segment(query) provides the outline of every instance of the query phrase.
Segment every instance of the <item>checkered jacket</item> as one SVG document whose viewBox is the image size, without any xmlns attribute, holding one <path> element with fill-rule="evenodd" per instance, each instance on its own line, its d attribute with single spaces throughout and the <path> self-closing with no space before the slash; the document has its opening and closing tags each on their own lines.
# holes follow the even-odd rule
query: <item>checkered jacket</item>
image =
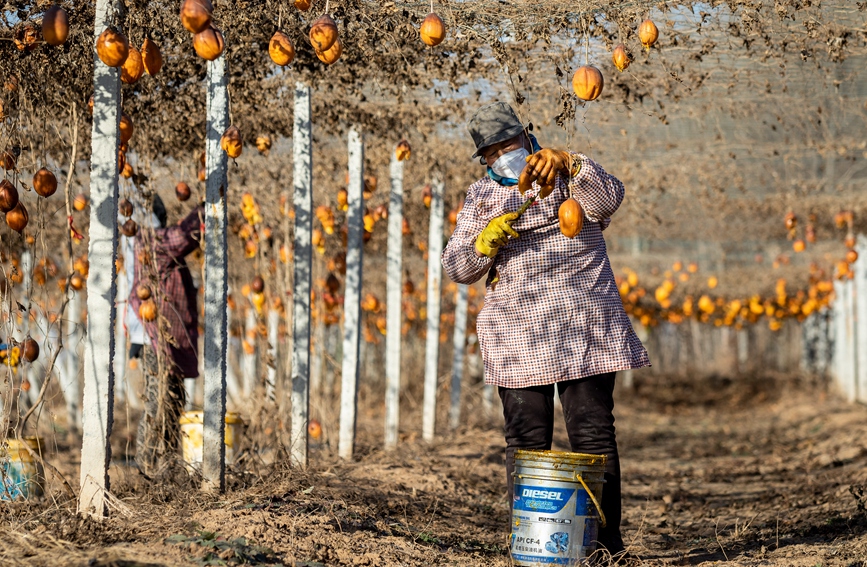
<svg viewBox="0 0 867 567">
<path fill-rule="evenodd" d="M 486 383 L 509 388 L 524 388 L 650 365 L 648 354 L 635 333 L 622 305 L 610 264 L 602 232 L 625 196 L 622 183 L 584 155 L 576 154 L 581 164 L 579 173 L 568 182 L 558 179 L 555 190 L 546 198 L 535 203 L 512 225 L 521 236 L 509 241 L 493 259 L 475 256 L 475 240 L 491 219 L 519 208 L 524 199 L 515 187 L 506 187 L 486 177 L 470 186 L 455 229 L 442 255 L 444 270 L 457 283 L 472 284 L 488 273 L 484 306 L 477 318 L 477 332 L 484 362 Z M 581 231 L 573 240 L 563 236 L 559 228 L 558 212 L 560 204 L 571 195 L 581 204 L 586 217 Z"/>
<path fill-rule="evenodd" d="M 135 239 L 135 265 L 134 282 L 129 298 L 130 305 L 137 314 L 142 301 L 136 296 L 136 290 L 141 282 L 149 283 L 158 308 L 158 319 L 144 324 L 145 330 L 154 348 L 161 352 L 170 370 L 180 376 L 189 377 L 198 377 L 198 324 L 197 291 L 184 258 L 200 246 L 202 208 L 198 207 L 176 225 L 152 230 L 153 242 L 149 238 L 150 231 L 141 230 Z M 148 255 L 155 254 L 149 266 L 143 266 L 140 260 L 144 251 L 148 251 Z M 165 335 L 160 336 L 158 324 L 161 317 L 166 319 Z"/>
</svg>

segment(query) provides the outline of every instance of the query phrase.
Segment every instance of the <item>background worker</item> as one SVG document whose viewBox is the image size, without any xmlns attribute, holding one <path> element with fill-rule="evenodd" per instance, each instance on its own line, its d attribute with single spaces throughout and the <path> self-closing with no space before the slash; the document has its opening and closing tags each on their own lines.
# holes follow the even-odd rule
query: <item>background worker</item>
<svg viewBox="0 0 867 567">
<path fill-rule="evenodd" d="M 621 508 L 620 467 L 614 427 L 613 398 L 616 371 L 649 366 L 649 358 L 624 311 L 607 254 L 602 233 L 623 199 L 624 185 L 583 154 L 540 148 L 508 105 L 500 102 L 481 107 L 469 120 L 468 129 L 487 175 L 469 187 L 456 227 L 441 257 L 444 269 L 454 282 L 471 285 L 487 273 L 485 304 L 477 319 L 477 331 L 485 368 L 485 383 L 497 385 L 505 416 L 506 468 L 510 503 L 514 501 L 513 469 L 517 449 L 549 450 L 552 446 L 555 383 L 561 400 L 571 451 L 608 456 L 601 506 L 608 524 L 598 532 L 598 544 L 616 557 L 625 551 L 620 531 Z M 570 195 L 584 208 L 584 227 L 574 239 L 567 238 L 559 230 L 558 208 Z M 518 179 L 526 166 L 535 182 L 527 196 L 518 192 Z M 541 191 L 541 198 L 520 217 L 514 213 L 529 195 Z"/>
<path fill-rule="evenodd" d="M 134 313 L 139 314 L 143 301 L 153 301 L 156 308 L 156 317 L 149 321 L 140 315 L 146 336 L 141 351 L 144 386 L 144 411 L 138 428 L 136 452 L 136 461 L 146 473 L 153 472 L 159 457 L 176 453 L 180 434 L 178 421 L 185 405 L 184 378 L 198 377 L 198 324 L 197 291 L 185 258 L 200 246 L 202 227 L 202 207 L 197 207 L 176 225 L 166 227 L 165 208 L 155 194 L 153 211 L 160 224 L 152 230 L 141 229 L 135 239 L 134 280 L 128 301 Z M 142 301 L 137 292 L 142 285 L 150 290 L 150 298 Z"/>
</svg>

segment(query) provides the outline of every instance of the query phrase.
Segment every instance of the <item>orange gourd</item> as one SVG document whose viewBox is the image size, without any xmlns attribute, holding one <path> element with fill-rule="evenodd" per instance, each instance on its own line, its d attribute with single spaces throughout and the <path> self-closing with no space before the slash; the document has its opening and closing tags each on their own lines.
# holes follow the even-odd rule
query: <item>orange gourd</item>
<svg viewBox="0 0 867 567">
<path fill-rule="evenodd" d="M 658 30 L 655 24 L 651 20 L 647 19 L 640 24 L 639 31 L 639 40 L 648 52 L 658 39 Z"/>
<path fill-rule="evenodd" d="M 57 180 L 54 174 L 45 168 L 42 168 L 35 173 L 33 180 L 33 188 L 41 197 L 49 197 L 55 193 L 57 188 Z"/>
<path fill-rule="evenodd" d="M 442 20 L 439 16 L 432 12 L 427 15 L 423 21 L 420 28 L 420 35 L 423 42 L 427 45 L 432 47 L 438 45 L 445 39 L 446 33 L 446 29 Z"/>
<path fill-rule="evenodd" d="M 152 76 L 156 75 L 161 69 L 163 63 L 163 59 L 161 54 L 161 50 L 158 44 L 149 38 L 146 38 L 142 45 L 141 52 L 142 60 L 145 72 Z"/>
<path fill-rule="evenodd" d="M 612 60 L 616 68 L 621 72 L 625 70 L 631 64 L 631 57 L 623 44 L 619 44 L 614 50 L 612 56 Z"/>
<path fill-rule="evenodd" d="M 326 51 L 315 51 L 318 58 L 325 64 L 330 65 L 336 62 L 342 56 L 342 43 L 339 37 L 332 46 Z"/>
<path fill-rule="evenodd" d="M 194 35 L 193 40 L 193 45 L 196 52 L 199 56 L 208 61 L 216 60 L 223 52 L 225 48 L 225 42 L 221 31 L 213 26 L 209 26 L 201 32 Z"/>
<path fill-rule="evenodd" d="M 604 85 L 604 81 L 602 73 L 596 67 L 587 65 L 578 68 L 573 76 L 572 83 L 575 94 L 581 99 L 587 101 L 592 101 L 599 97 L 602 92 Z"/>
<path fill-rule="evenodd" d="M 583 227 L 583 211 L 579 203 L 574 198 L 569 198 L 564 201 L 559 208 L 558 214 L 561 233 L 568 238 L 573 238 L 580 233 Z"/>
<path fill-rule="evenodd" d="M 198 34 L 205 30 L 211 22 L 213 6 L 210 0 L 184 0 L 181 5 L 180 16 L 183 26 L 189 31 L 194 34 Z"/>
<path fill-rule="evenodd" d="M 324 52 L 328 51 L 338 40 L 338 30 L 335 22 L 327 13 L 314 22 L 309 33 L 309 37 L 314 50 Z"/>
<path fill-rule="evenodd" d="M 9 227 L 19 233 L 22 233 L 29 221 L 29 216 L 27 211 L 20 199 L 13 209 L 6 213 L 6 222 Z"/>
<path fill-rule="evenodd" d="M 140 51 L 134 47 L 130 47 L 129 49 L 127 58 L 121 67 L 121 79 L 124 83 L 133 84 L 137 82 L 144 73 L 144 68 L 143 59 Z"/>
<path fill-rule="evenodd" d="M 44 13 L 42 24 L 42 35 L 46 43 L 53 46 L 59 46 L 66 42 L 69 30 L 68 14 L 61 6 L 53 5 Z"/>
<path fill-rule="evenodd" d="M 294 47 L 288 35 L 280 31 L 276 31 L 270 40 L 269 45 L 269 55 L 276 65 L 284 66 L 289 64 L 294 60 L 295 54 Z"/>
<path fill-rule="evenodd" d="M 129 53 L 129 44 L 127 38 L 120 32 L 112 28 L 106 28 L 100 35 L 97 40 L 96 50 L 99 57 L 102 62 L 109 67 L 119 67 L 125 63 Z"/>
</svg>

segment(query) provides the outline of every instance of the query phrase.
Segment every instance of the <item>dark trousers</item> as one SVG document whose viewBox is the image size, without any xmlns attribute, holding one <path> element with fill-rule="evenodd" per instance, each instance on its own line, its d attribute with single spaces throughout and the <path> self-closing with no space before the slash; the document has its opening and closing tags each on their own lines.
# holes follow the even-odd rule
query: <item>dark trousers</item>
<svg viewBox="0 0 867 567">
<path fill-rule="evenodd" d="M 622 551 L 624 547 L 620 532 L 621 502 L 620 466 L 615 433 L 613 410 L 613 395 L 616 373 L 608 373 L 557 384 L 572 452 L 607 455 L 607 460 L 601 507 L 607 520 L 607 526 L 599 530 L 598 543 L 613 554 Z M 520 449 L 541 450 L 550 450 L 552 445 L 554 418 L 554 385 L 518 389 L 498 388 L 504 409 L 506 448 L 506 466 L 509 502 L 514 502 L 514 483 L 512 475 L 514 471 L 516 451 Z"/>
</svg>

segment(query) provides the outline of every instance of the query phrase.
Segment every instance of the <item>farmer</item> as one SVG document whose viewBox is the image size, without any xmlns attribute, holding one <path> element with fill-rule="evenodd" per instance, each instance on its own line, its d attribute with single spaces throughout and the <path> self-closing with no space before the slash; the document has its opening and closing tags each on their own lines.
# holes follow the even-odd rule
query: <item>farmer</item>
<svg viewBox="0 0 867 567">
<path fill-rule="evenodd" d="M 497 385 L 505 416 L 506 464 L 509 501 L 514 502 L 513 473 L 517 449 L 548 450 L 552 447 L 555 383 L 559 394 L 572 451 L 608 456 L 601 506 L 608 524 L 598 532 L 598 544 L 616 557 L 625 553 L 620 531 L 621 511 L 620 469 L 612 409 L 616 371 L 649 366 L 649 358 L 622 307 L 602 234 L 624 197 L 623 184 L 584 154 L 540 148 L 508 104 L 498 102 L 480 108 L 467 123 L 481 165 L 487 165 L 486 176 L 470 186 L 455 229 L 441 257 L 445 271 L 456 283 L 471 284 L 487 274 L 485 304 L 477 319 L 477 332 L 484 362 L 486 384 Z M 558 208 L 570 196 L 577 200 L 585 214 L 583 229 L 573 240 L 565 237 L 559 229 Z M 536 182 L 524 196 L 518 190 L 518 179 L 525 166 Z M 528 197 L 541 191 L 541 198 L 520 217 L 514 213 Z"/>
<path fill-rule="evenodd" d="M 155 195 L 153 211 L 160 224 L 151 230 L 141 229 L 135 239 L 135 272 L 129 300 L 133 312 L 137 314 L 142 302 L 137 293 L 139 286 L 147 286 L 156 305 L 157 317 L 151 321 L 143 321 L 145 335 L 141 351 L 145 395 L 144 410 L 138 429 L 136 459 L 145 472 L 152 472 L 159 456 L 170 454 L 177 450 L 179 437 L 179 419 L 185 404 L 184 377 L 198 377 L 198 326 L 197 291 L 184 257 L 200 247 L 202 207 L 195 209 L 176 225 L 166 227 L 165 210 L 159 197 Z M 131 348 L 131 357 L 135 357 L 137 348 L 134 342 Z"/>
</svg>

